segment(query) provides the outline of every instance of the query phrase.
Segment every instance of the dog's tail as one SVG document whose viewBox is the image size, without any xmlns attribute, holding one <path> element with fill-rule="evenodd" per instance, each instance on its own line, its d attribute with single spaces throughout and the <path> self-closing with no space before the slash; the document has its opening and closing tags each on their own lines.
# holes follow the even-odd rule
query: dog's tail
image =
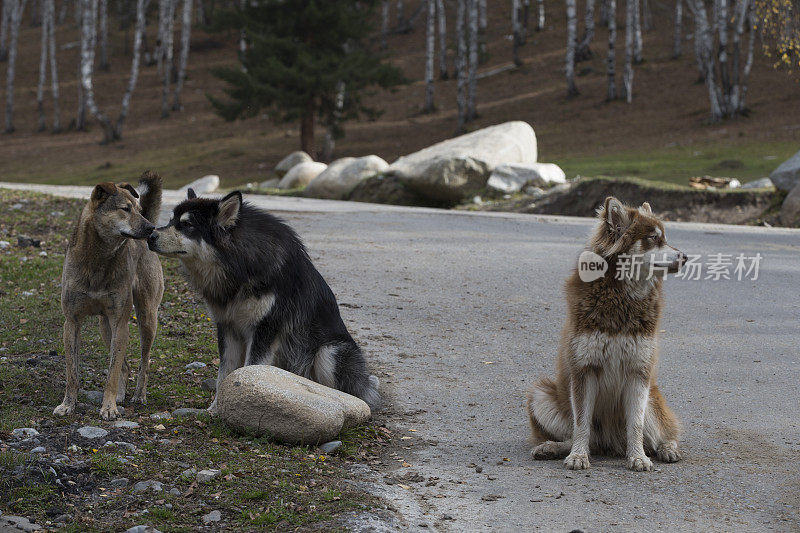
<svg viewBox="0 0 800 533">
<path fill-rule="evenodd" d="M 144 172 L 140 178 L 139 183 L 140 204 L 142 209 L 142 214 L 146 219 L 155 224 L 157 221 L 161 207 L 162 195 L 162 178 L 155 172 L 149 170 Z"/>
</svg>

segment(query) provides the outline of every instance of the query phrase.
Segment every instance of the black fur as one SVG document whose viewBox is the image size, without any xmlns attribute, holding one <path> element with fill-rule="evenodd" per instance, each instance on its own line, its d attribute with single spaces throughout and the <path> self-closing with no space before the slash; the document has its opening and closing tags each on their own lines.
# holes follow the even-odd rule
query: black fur
<svg viewBox="0 0 800 533">
<path fill-rule="evenodd" d="M 320 348 L 333 348 L 336 388 L 365 400 L 373 410 L 380 406 L 380 396 L 377 390 L 377 378 L 370 376 L 363 354 L 343 323 L 334 294 L 312 263 L 303 244 L 295 231 L 276 217 L 241 200 L 241 192 L 234 192 L 219 200 L 196 198 L 190 189 L 188 199 L 176 206 L 170 225 L 189 238 L 198 241 L 204 241 L 213 249 L 224 274 L 217 283 L 203 283 L 190 279 L 209 304 L 221 308 L 250 297 L 274 296 L 274 303 L 270 311 L 254 328 L 250 353 L 247 359 L 250 364 L 271 364 L 311 379 L 316 379 L 315 358 Z M 224 227 L 219 221 L 221 202 L 239 201 L 238 215 L 232 226 Z M 232 325 L 219 322 L 217 326 L 220 357 L 224 356 L 226 335 L 231 335 Z M 271 346 L 280 335 L 278 353 L 272 353 Z M 180 221 L 184 213 L 189 213 L 188 223 Z"/>
</svg>

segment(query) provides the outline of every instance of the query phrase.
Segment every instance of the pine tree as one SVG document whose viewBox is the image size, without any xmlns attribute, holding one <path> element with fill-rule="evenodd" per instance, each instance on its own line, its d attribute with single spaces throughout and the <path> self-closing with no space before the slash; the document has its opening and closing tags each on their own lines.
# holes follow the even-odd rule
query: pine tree
<svg viewBox="0 0 800 533">
<path fill-rule="evenodd" d="M 248 41 L 247 49 L 240 54 L 241 66 L 214 69 L 215 75 L 228 83 L 225 92 L 230 99 L 224 100 L 208 96 L 217 113 L 227 120 L 256 116 L 264 108 L 276 120 L 291 122 L 299 120 L 301 125 L 301 148 L 309 154 L 314 154 L 314 132 L 317 119 L 330 124 L 330 118 L 337 110 L 337 87 L 346 86 L 347 94 L 340 114 L 342 122 L 362 115 L 374 116 L 378 113 L 361 102 L 365 92 L 373 87 L 391 88 L 405 81 L 399 69 L 384 61 L 384 57 L 367 47 L 374 35 L 372 10 L 379 0 L 309 0 L 293 2 L 265 0 L 257 3 L 246 3 L 220 18 L 220 29 L 243 30 Z"/>
</svg>

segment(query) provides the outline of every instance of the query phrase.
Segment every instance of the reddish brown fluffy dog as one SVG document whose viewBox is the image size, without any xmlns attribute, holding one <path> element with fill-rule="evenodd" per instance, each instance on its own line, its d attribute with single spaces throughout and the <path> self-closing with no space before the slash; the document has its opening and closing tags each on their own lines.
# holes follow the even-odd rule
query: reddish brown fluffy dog
<svg viewBox="0 0 800 533">
<path fill-rule="evenodd" d="M 569 469 L 585 469 L 589 467 L 589 452 L 607 452 L 626 456 L 628 469 L 647 472 L 653 468 L 648 453 L 665 462 L 680 460 L 677 441 L 680 425 L 656 386 L 657 342 L 658 326 L 663 304 L 662 276 L 652 275 L 654 271 L 677 272 L 686 261 L 686 256 L 666 243 L 663 224 L 653 214 L 647 202 L 637 209 L 626 207 L 615 198 L 609 196 L 598 212 L 598 223 L 586 248 L 606 260 L 610 268 L 601 276 L 591 282 L 582 281 L 577 268 L 566 282 L 567 316 L 557 356 L 555 380 L 544 378 L 536 382 L 528 394 L 528 412 L 534 446 L 530 454 L 536 459 L 566 458 L 564 464 Z M 639 271 L 632 270 L 620 277 L 617 266 L 626 257 L 639 258 Z"/>
</svg>

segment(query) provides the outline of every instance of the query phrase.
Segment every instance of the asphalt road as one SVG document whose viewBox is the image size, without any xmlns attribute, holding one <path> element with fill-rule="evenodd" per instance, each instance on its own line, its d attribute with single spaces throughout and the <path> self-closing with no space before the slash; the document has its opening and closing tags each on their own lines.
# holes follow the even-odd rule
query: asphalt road
<svg viewBox="0 0 800 533">
<path fill-rule="evenodd" d="M 660 344 L 659 385 L 684 428 L 681 446 L 685 460 L 675 464 L 656 463 L 653 473 L 628 472 L 622 458 L 594 457 L 590 471 L 568 472 L 559 461 L 534 462 L 529 456 L 523 394 L 537 376 L 553 373 L 556 346 L 565 311 L 561 287 L 581 250 L 592 223 L 589 219 L 519 215 L 475 214 L 333 202 L 253 197 L 255 202 L 281 214 L 302 235 L 316 264 L 338 296 L 346 323 L 366 351 L 390 401 L 389 421 L 402 444 L 372 476 L 374 490 L 388 499 L 407 529 L 457 531 L 772 531 L 800 531 L 800 392 L 800 231 L 691 224 L 667 224 L 669 242 L 688 254 L 701 254 L 706 264 L 712 254 L 762 254 L 758 280 L 668 280 Z M 388 485 L 384 476 L 403 479 Z"/>
</svg>

